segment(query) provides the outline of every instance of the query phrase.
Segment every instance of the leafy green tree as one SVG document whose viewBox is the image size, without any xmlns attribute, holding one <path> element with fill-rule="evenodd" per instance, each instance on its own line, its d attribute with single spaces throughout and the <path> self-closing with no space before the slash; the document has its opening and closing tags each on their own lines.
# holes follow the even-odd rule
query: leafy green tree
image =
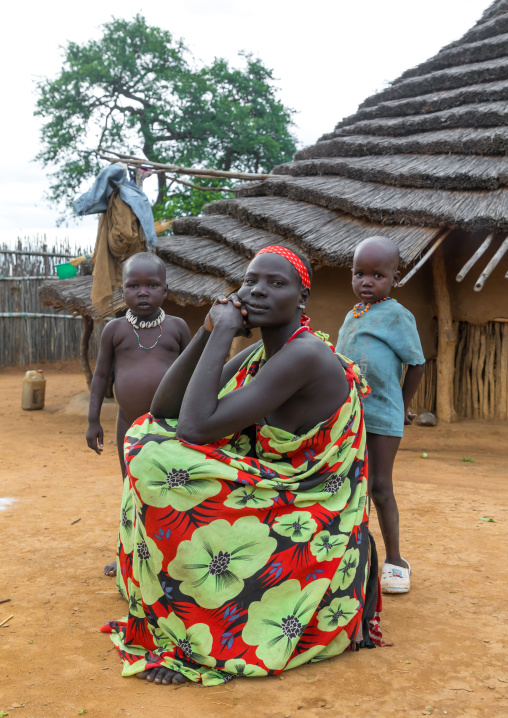
<svg viewBox="0 0 508 718">
<path fill-rule="evenodd" d="M 261 61 L 248 54 L 242 54 L 244 66 L 240 69 L 231 67 L 225 59 L 216 59 L 208 66 L 198 67 L 181 40 L 175 41 L 170 32 L 147 24 L 143 16 L 137 15 L 131 20 L 114 19 L 105 24 L 101 38 L 81 45 L 71 42 L 63 49 L 63 67 L 57 79 L 43 79 L 37 83 L 37 106 L 35 114 L 43 118 L 41 137 L 42 148 L 36 158 L 46 167 L 54 168 L 48 197 L 51 202 L 69 205 L 101 169 L 93 150 L 99 146 L 130 154 L 144 154 L 148 160 L 180 165 L 242 171 L 267 172 L 276 164 L 289 160 L 297 147 L 291 131 L 293 112 L 278 100 L 272 71 L 266 68 Z M 160 176 L 155 212 L 159 216 L 200 212 L 205 201 L 222 197 L 220 193 L 207 193 L 172 184 L 169 188 L 164 177 Z"/>
</svg>

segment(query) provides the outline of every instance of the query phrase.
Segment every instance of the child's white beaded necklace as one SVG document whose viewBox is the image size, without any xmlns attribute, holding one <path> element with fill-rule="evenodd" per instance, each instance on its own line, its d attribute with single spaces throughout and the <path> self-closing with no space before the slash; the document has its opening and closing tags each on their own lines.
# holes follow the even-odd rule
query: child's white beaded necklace
<svg viewBox="0 0 508 718">
<path fill-rule="evenodd" d="M 159 316 L 155 320 L 148 322 L 140 321 L 138 326 L 138 317 L 133 313 L 131 309 L 128 309 L 126 316 L 127 321 L 136 329 L 152 328 L 161 325 L 165 318 L 165 312 L 159 307 Z"/>
<path fill-rule="evenodd" d="M 126 317 L 129 323 L 131 323 L 133 330 L 137 338 L 139 348 L 146 350 L 152 350 L 157 344 L 162 335 L 162 323 L 165 318 L 165 312 L 159 307 L 159 316 L 154 320 L 149 322 L 141 321 L 138 326 L 137 322 L 138 318 L 130 309 L 126 312 Z M 159 326 L 160 333 L 157 339 L 153 345 L 149 347 L 142 345 L 140 339 L 139 335 L 136 329 L 153 328 Z"/>
</svg>

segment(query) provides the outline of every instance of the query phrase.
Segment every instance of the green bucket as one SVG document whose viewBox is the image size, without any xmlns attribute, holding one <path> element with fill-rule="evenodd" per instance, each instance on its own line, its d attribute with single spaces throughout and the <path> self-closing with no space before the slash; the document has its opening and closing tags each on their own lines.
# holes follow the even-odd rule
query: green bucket
<svg viewBox="0 0 508 718">
<path fill-rule="evenodd" d="M 65 279 L 75 277 L 77 274 L 77 268 L 70 263 L 64 263 L 62 264 L 56 265 L 56 269 L 59 279 Z"/>
</svg>

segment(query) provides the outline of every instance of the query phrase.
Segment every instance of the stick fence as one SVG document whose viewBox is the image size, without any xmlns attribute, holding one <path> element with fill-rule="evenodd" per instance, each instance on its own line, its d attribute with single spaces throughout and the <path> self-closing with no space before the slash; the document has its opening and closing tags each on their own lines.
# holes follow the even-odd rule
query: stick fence
<svg viewBox="0 0 508 718">
<path fill-rule="evenodd" d="M 55 312 L 52 308 L 41 307 L 37 291 L 44 280 L 57 279 L 56 265 L 72 257 L 90 253 L 90 249 L 77 248 L 73 250 L 64 242 L 50 248 L 41 242 L 25 239 L 19 240 L 16 247 L 10 248 L 5 245 L 0 247 L 0 366 L 15 366 L 34 365 L 41 361 L 52 361 L 79 357 L 80 340 L 83 328 L 81 318 Z M 96 359 L 103 323 L 95 323 L 89 347 L 90 358 Z"/>
</svg>

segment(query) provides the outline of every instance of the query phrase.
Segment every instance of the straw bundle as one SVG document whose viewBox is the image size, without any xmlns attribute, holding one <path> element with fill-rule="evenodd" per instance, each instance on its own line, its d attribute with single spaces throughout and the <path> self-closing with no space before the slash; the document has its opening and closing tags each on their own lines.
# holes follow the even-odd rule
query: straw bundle
<svg viewBox="0 0 508 718">
<path fill-rule="evenodd" d="M 175 236 L 168 238 L 163 238 L 158 242 L 157 254 L 164 260 L 195 271 L 207 273 L 214 276 L 223 277 L 232 284 L 241 284 L 248 261 L 240 256 L 236 252 L 224 245 L 219 245 L 211 239 L 182 236 Z"/>
<path fill-rule="evenodd" d="M 248 259 L 252 257 L 263 247 L 273 244 L 281 243 L 281 237 L 265 231 L 260 228 L 252 227 L 231 216 L 219 214 L 206 214 L 202 217 L 194 218 L 180 218 L 175 221 L 175 233 L 180 234 L 191 234 L 198 238 L 208 237 L 216 242 L 216 247 L 223 245 L 233 249 L 239 255 Z M 217 203 L 210 205 L 210 210 L 215 211 Z"/>
<path fill-rule="evenodd" d="M 505 99 L 497 102 L 473 103 L 434 112 L 411 116 L 368 119 L 359 121 L 335 131 L 329 138 L 346 135 L 359 135 L 365 133 L 372 135 L 398 137 L 423 132 L 458 127 L 484 127 L 503 126 L 507 124 L 508 110 Z"/>
<path fill-rule="evenodd" d="M 282 238 L 302 249 L 313 261 L 332 266 L 344 265 L 350 261 L 356 245 L 364 238 L 375 234 L 388 236 L 399 245 L 402 263 L 411 262 L 432 240 L 436 235 L 436 230 L 420 227 L 381 226 L 374 223 L 361 221 L 349 215 L 341 214 L 314 205 L 277 197 L 254 197 L 212 203 L 205 208 L 205 212 L 227 214 L 234 217 L 244 223 L 278 236 L 278 242 Z M 179 226 L 176 222 L 174 230 L 178 234 Z"/>
<path fill-rule="evenodd" d="M 455 47 L 462 42 L 473 42 L 488 37 L 508 32 L 508 7 L 506 1 L 501 2 L 495 2 L 483 13 L 482 17 L 476 25 L 472 28 L 459 40 L 452 42 L 447 48 Z"/>
<path fill-rule="evenodd" d="M 500 230 L 508 229 L 508 191 L 504 187 L 489 193 L 488 203 L 482 193 L 387 186 L 336 177 L 289 177 L 285 179 L 268 180 L 263 183 L 265 195 L 276 195 L 346 213 L 375 222 L 387 224 L 408 224 L 432 227 L 450 226 L 471 230 L 496 228 Z"/>
<path fill-rule="evenodd" d="M 341 128 L 366 119 L 386 117 L 401 117 L 422 114 L 427 114 L 461 106 L 465 104 L 503 101 L 508 98 L 508 79 L 498 81 L 484 82 L 451 90 L 425 94 L 420 96 L 382 102 L 374 106 L 360 108 L 352 115 L 340 121 L 336 126 L 334 132 L 323 135 L 320 139 L 330 139 Z"/>
<path fill-rule="evenodd" d="M 501 58 L 507 56 L 508 42 L 508 24 L 505 24 L 505 30 L 504 34 L 487 35 L 483 38 L 478 38 L 469 42 L 467 41 L 455 46 L 444 48 L 434 57 L 422 63 L 418 67 L 409 69 L 401 74 L 401 79 L 421 76 L 428 73 L 434 72 L 459 65 L 464 65 Z M 495 32 L 499 32 L 499 28 L 496 28 Z"/>
<path fill-rule="evenodd" d="M 284 174 L 295 176 L 337 175 L 361 181 L 380 183 L 386 185 L 409 187 L 423 187 L 438 189 L 457 189 L 464 190 L 475 189 L 492 190 L 508 185 L 508 156 L 492 157 L 445 155 L 410 155 L 322 158 L 284 164 Z"/>
<path fill-rule="evenodd" d="M 426 74 L 410 77 L 406 79 L 400 78 L 385 89 L 369 97 L 361 104 L 360 108 L 376 105 L 380 102 L 416 96 L 428 93 L 452 89 L 482 82 L 508 79 L 508 60 L 505 51 L 505 56 L 496 59 L 451 67 Z"/>
<path fill-rule="evenodd" d="M 343 136 L 321 141 L 295 154 L 295 160 L 301 160 L 323 157 L 380 155 L 407 154 L 441 154 L 452 153 L 456 154 L 505 155 L 508 137 L 508 127 L 497 127 L 495 128 L 460 128 L 414 134 L 407 137 L 382 137 L 366 135 Z"/>
</svg>

